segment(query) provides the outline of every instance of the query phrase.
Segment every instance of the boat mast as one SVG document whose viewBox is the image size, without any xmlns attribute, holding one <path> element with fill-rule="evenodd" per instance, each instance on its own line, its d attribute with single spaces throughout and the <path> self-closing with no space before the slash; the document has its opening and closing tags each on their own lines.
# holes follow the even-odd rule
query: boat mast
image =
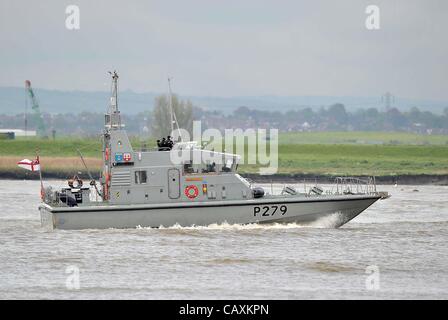
<svg viewBox="0 0 448 320">
<path fill-rule="evenodd" d="M 118 79 L 119 77 L 116 71 L 108 73 L 112 75 L 111 95 L 108 115 L 106 117 L 106 125 L 109 125 L 111 129 L 114 128 L 121 128 L 121 120 L 120 113 L 118 109 Z"/>
<path fill-rule="evenodd" d="M 119 77 L 116 71 L 108 73 L 113 76 L 112 77 L 110 104 L 108 108 L 108 111 L 105 115 L 105 129 L 103 135 L 103 157 L 102 186 L 102 195 L 103 201 L 109 200 L 109 193 L 111 174 L 111 157 L 110 134 L 110 130 L 117 129 L 121 129 L 121 122 L 120 113 L 118 109 L 118 79 Z"/>
</svg>

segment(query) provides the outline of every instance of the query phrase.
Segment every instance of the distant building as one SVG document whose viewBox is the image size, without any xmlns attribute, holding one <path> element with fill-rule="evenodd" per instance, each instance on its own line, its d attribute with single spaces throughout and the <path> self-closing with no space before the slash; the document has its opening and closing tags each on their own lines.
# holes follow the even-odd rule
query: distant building
<svg viewBox="0 0 448 320">
<path fill-rule="evenodd" d="M 15 137 L 24 137 L 26 136 L 31 137 L 35 137 L 37 134 L 35 130 L 28 130 L 26 131 L 22 129 L 0 129 L 0 137 L 4 138 L 5 139 L 15 139 Z"/>
<path fill-rule="evenodd" d="M 15 135 L 14 132 L 0 132 L 0 140 L 11 140 L 15 139 Z"/>
</svg>

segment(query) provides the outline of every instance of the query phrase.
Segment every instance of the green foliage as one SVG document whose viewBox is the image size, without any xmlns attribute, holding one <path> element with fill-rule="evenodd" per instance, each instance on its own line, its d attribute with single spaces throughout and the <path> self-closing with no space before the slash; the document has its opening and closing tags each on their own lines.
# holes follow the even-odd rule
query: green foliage
<svg viewBox="0 0 448 320">
<path fill-rule="evenodd" d="M 354 131 L 350 132 L 344 131 L 337 132 L 297 132 L 280 134 L 279 139 L 279 144 L 382 144 L 419 145 L 437 145 L 448 144 L 448 135 L 423 135 L 414 133 L 396 132 Z"/>
<path fill-rule="evenodd" d="M 101 157 L 101 143 L 100 139 L 59 138 L 55 140 L 49 139 L 29 138 L 10 140 L 0 141 L 0 156 L 18 156 L 32 158 L 35 156 L 37 148 L 41 156 L 70 157 L 78 157 L 77 147 L 85 157 Z"/>
<path fill-rule="evenodd" d="M 101 158 L 102 154 L 102 146 L 100 138 L 87 138 L 83 139 L 79 138 L 57 138 L 56 140 L 35 138 L 18 138 L 14 140 L 4 140 L 0 141 L 0 156 L 15 156 L 33 158 L 38 148 L 40 156 L 55 157 L 77 157 L 79 156 L 76 149 L 79 149 L 84 157 Z M 155 146 L 153 139 L 149 140 L 143 140 L 138 137 L 132 137 L 131 135 L 130 140 L 135 149 L 138 149 L 142 146 L 146 146 L 147 148 L 151 148 Z"/>
<path fill-rule="evenodd" d="M 160 138 L 171 135 L 171 117 L 169 100 L 169 96 L 165 95 L 156 96 L 152 119 L 151 130 L 152 136 Z M 189 101 L 178 100 L 180 99 L 176 95 L 172 95 L 172 106 L 179 125 L 179 128 L 187 130 L 191 137 L 193 118 L 193 104 Z M 176 125 L 173 126 L 176 130 Z"/>
<path fill-rule="evenodd" d="M 304 145 L 294 144 L 281 144 L 279 148 L 279 173 L 303 173 L 341 175 L 384 175 L 407 174 L 448 174 L 448 146 L 381 145 L 349 145 L 308 144 Z M 258 171 L 258 166 L 246 166 L 242 165 L 241 172 L 254 172 Z"/>
</svg>

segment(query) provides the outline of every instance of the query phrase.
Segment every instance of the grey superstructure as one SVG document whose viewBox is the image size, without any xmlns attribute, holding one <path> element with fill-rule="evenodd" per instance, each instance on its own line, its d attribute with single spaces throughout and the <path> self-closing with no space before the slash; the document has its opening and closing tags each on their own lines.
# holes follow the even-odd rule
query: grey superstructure
<svg viewBox="0 0 448 320">
<path fill-rule="evenodd" d="M 290 187 L 285 188 L 281 195 L 266 194 L 262 188 L 254 186 L 236 172 L 239 159 L 238 155 L 216 152 L 203 149 L 191 142 L 179 142 L 166 149 L 162 148 L 151 151 L 137 151 L 133 149 L 122 124 L 117 101 L 117 85 L 118 75 L 113 73 L 113 90 L 109 109 L 105 117 L 105 128 L 103 134 L 103 167 L 101 177 L 101 187 L 93 195 L 93 188 L 75 184 L 79 181 L 70 181 L 69 187 L 56 191 L 46 188 L 44 202 L 39 206 L 42 224 L 51 228 L 70 229 L 101 228 L 127 228 L 144 227 L 209 225 L 215 223 L 245 224 L 252 223 L 309 223 L 328 216 L 336 215 L 339 219 L 334 226 L 338 227 L 351 220 L 379 199 L 387 197 L 387 193 L 377 192 L 372 178 L 363 184 L 349 178 L 340 178 L 333 192 L 325 192 L 318 186 L 311 188 L 309 192 L 301 193 Z M 181 151 L 195 153 L 212 153 L 223 158 L 222 164 L 209 163 L 197 165 L 190 162 L 173 164 L 169 153 Z"/>
</svg>

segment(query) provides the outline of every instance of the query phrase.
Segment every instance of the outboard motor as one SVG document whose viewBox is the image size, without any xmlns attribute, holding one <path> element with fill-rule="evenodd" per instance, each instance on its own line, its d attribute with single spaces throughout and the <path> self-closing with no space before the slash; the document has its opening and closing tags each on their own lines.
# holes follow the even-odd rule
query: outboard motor
<svg viewBox="0 0 448 320">
<path fill-rule="evenodd" d="M 259 187 L 256 187 L 252 189 L 252 191 L 254 198 L 260 198 L 264 196 L 265 192 L 263 188 Z"/>
<path fill-rule="evenodd" d="M 67 204 L 67 206 L 72 207 L 77 206 L 77 202 L 75 198 L 66 194 L 67 193 L 59 193 L 58 196 L 60 201 L 63 203 Z"/>
</svg>

